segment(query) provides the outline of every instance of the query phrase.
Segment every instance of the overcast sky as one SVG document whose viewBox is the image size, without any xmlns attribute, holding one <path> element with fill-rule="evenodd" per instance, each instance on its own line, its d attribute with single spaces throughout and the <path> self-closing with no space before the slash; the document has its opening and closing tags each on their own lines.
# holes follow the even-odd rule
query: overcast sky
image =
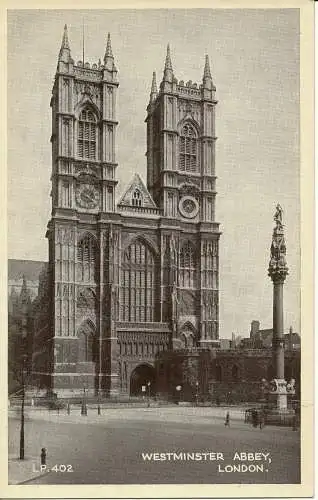
<svg viewBox="0 0 318 500">
<path fill-rule="evenodd" d="M 158 85 L 161 80 L 167 43 L 170 42 L 172 63 L 176 78 L 201 83 L 205 53 L 209 53 L 213 80 L 217 89 L 216 127 L 218 139 L 216 149 L 217 196 L 216 220 L 221 223 L 220 258 L 220 337 L 230 337 L 232 333 L 248 336 L 252 319 L 259 319 L 263 328 L 272 327 L 272 285 L 267 273 L 275 207 L 277 201 L 283 206 L 286 229 L 287 259 L 290 272 L 285 284 L 285 331 L 291 324 L 296 331 L 300 331 L 300 240 L 299 233 L 300 211 L 299 186 L 299 10 L 204 10 L 197 10 L 58 10 L 17 10 L 8 12 L 8 252 L 9 258 L 39 260 L 48 260 L 46 226 L 50 216 L 51 130 L 50 98 L 64 24 L 67 23 L 72 57 L 76 62 L 82 58 L 82 21 L 85 23 L 85 60 L 93 64 L 104 56 L 107 31 L 111 32 L 113 53 L 119 73 L 117 151 L 118 197 L 135 171 L 146 180 L 146 127 L 144 122 L 153 71 L 157 72 Z"/>
</svg>

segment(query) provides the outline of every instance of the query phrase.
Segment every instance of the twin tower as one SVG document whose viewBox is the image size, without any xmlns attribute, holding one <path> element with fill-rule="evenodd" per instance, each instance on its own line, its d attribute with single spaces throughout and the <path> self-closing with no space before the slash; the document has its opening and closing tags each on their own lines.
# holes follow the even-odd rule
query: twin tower
<svg viewBox="0 0 318 500">
<path fill-rule="evenodd" d="M 174 349 L 213 348 L 218 346 L 219 284 L 219 224 L 215 222 L 216 177 L 215 172 L 215 91 L 207 55 L 201 84 L 178 81 L 174 74 L 168 45 L 162 80 L 158 90 L 154 73 L 147 111 L 147 184 L 136 174 L 118 203 L 115 195 L 117 166 L 115 152 L 117 126 L 116 103 L 119 82 L 109 34 L 103 62 L 91 65 L 83 60 L 77 63 L 72 59 L 67 30 L 65 25 L 52 94 L 52 212 L 48 227 L 50 283 L 50 332 L 47 344 L 49 356 L 45 383 L 58 393 L 74 393 L 86 390 L 101 394 L 138 394 L 146 383 L 151 382 L 154 392 L 161 351 Z"/>
</svg>

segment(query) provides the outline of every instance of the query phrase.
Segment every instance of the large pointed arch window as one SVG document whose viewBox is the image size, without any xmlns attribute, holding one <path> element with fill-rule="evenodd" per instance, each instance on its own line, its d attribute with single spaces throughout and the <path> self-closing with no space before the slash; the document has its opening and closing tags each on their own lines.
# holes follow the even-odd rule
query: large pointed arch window
<svg viewBox="0 0 318 500">
<path fill-rule="evenodd" d="M 150 322 L 155 321 L 155 303 L 156 281 L 156 274 L 155 257 L 151 249 L 144 242 L 137 240 L 128 247 L 123 256 L 122 269 L 122 278 L 121 315 L 123 321 Z"/>
<path fill-rule="evenodd" d="M 180 253 L 180 287 L 187 288 L 195 288 L 196 268 L 196 257 L 195 250 L 190 242 L 186 242 L 183 246 Z"/>
<path fill-rule="evenodd" d="M 80 240 L 77 246 L 77 280 L 85 282 L 93 282 L 96 280 L 97 264 L 97 250 L 95 241 L 93 237 L 87 234 L 83 239 Z"/>
<path fill-rule="evenodd" d="M 180 135 L 179 144 L 179 170 L 183 171 L 192 172 L 196 172 L 198 169 L 198 143 L 196 130 L 192 124 L 186 123 L 182 128 Z"/>
<path fill-rule="evenodd" d="M 78 127 L 78 155 L 80 158 L 91 159 L 95 160 L 96 158 L 97 145 L 96 140 L 96 131 L 97 127 L 96 118 L 93 112 L 89 108 L 85 108 L 80 114 L 79 118 Z"/>
</svg>

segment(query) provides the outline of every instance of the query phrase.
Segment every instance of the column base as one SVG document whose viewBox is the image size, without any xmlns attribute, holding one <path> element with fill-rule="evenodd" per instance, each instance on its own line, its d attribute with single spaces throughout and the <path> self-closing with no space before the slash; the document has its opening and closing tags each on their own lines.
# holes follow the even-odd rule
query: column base
<svg viewBox="0 0 318 500">
<path fill-rule="evenodd" d="M 286 411 L 288 407 L 287 400 L 287 392 L 285 393 L 279 393 L 269 394 L 268 402 L 273 406 L 273 409 L 277 409 L 279 411 Z"/>
<path fill-rule="evenodd" d="M 281 411 L 287 410 L 287 394 L 278 394 L 277 397 L 277 409 Z"/>
</svg>

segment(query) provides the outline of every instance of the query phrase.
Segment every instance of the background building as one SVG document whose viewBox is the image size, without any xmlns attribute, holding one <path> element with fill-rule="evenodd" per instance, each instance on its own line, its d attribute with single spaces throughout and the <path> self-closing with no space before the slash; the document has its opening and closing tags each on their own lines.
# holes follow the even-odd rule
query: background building
<svg viewBox="0 0 318 500">
<path fill-rule="evenodd" d="M 47 263 L 36 261 L 17 260 L 12 259 L 8 261 L 8 356 L 9 364 L 8 379 L 9 393 L 19 390 L 21 381 L 21 371 L 24 363 L 25 368 L 31 369 L 33 362 L 34 340 L 34 331 L 37 327 L 37 316 L 42 307 L 38 311 L 39 299 L 39 284 L 43 277 L 47 276 Z M 41 310 L 46 316 L 46 324 L 48 320 L 47 313 L 47 308 Z"/>
<path fill-rule="evenodd" d="M 250 337 L 242 338 L 237 342 L 235 343 L 236 347 L 252 349 L 259 348 L 271 348 L 272 346 L 273 328 L 265 329 L 260 329 L 260 322 L 255 320 L 254 319 L 251 323 Z M 284 334 L 284 348 L 289 350 L 300 349 L 300 344 L 301 342 L 299 333 L 294 332 L 291 326 L 288 333 Z"/>
</svg>

